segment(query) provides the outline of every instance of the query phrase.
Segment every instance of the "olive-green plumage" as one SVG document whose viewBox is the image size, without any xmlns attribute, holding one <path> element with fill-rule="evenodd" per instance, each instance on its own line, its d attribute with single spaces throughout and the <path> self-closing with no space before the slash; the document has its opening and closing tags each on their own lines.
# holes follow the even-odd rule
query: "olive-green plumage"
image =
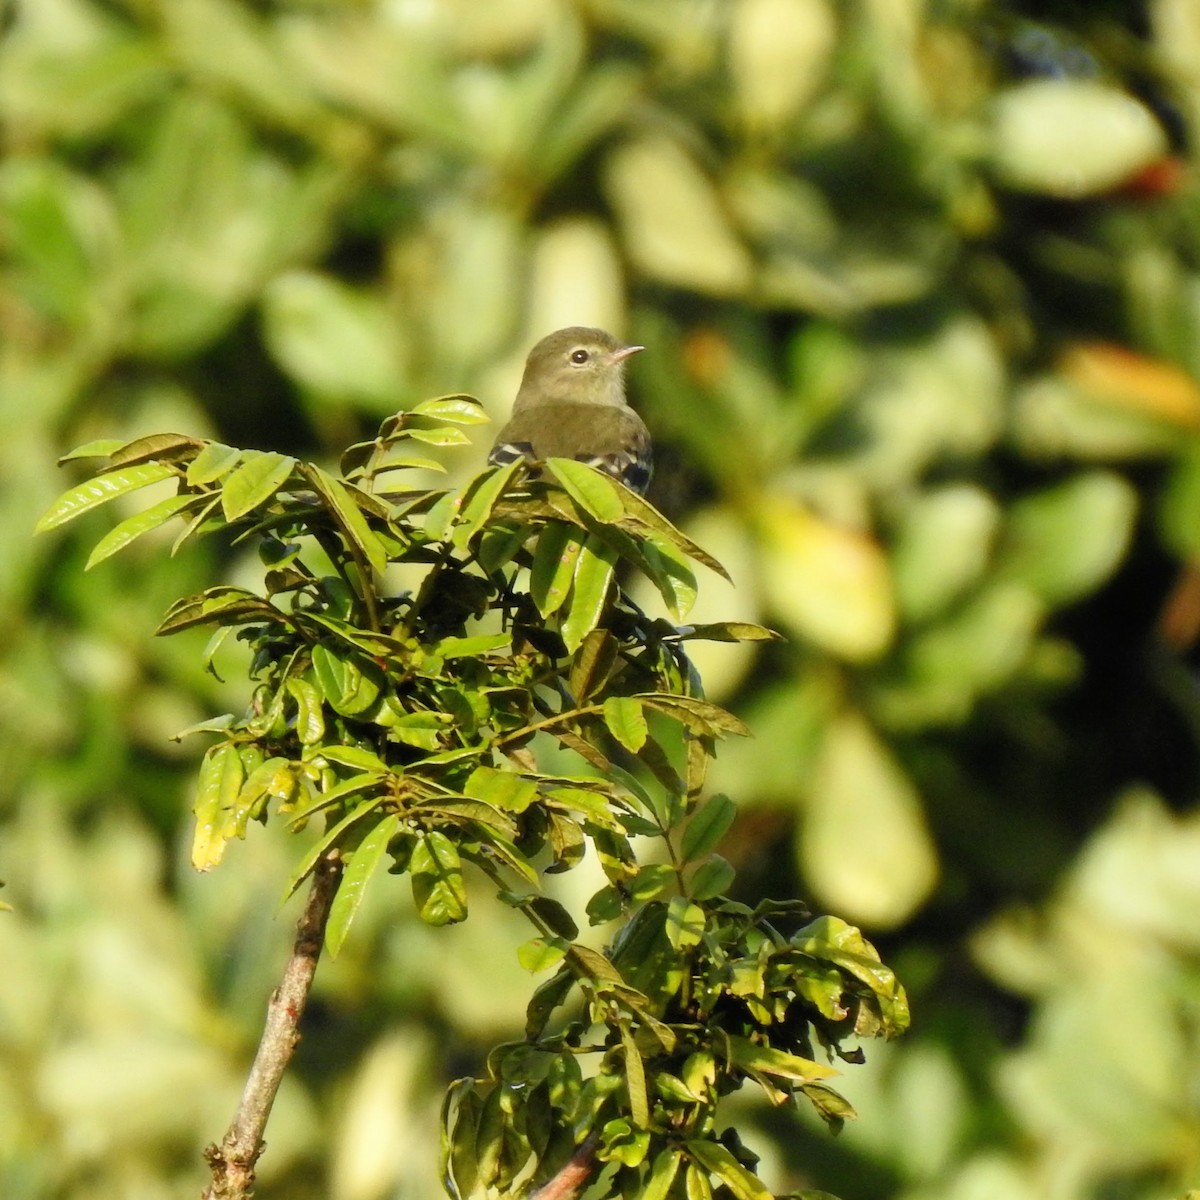
<svg viewBox="0 0 1200 1200">
<path fill-rule="evenodd" d="M 643 347 L 623 345 L 604 330 L 575 326 L 556 331 L 539 341 L 529 354 L 510 420 L 500 431 L 488 459 L 493 463 L 508 463 L 523 457 L 536 463 L 551 457 L 573 458 L 599 468 L 639 493 L 646 491 L 651 471 L 651 440 L 643 421 L 625 401 L 624 362 Z"/>
</svg>

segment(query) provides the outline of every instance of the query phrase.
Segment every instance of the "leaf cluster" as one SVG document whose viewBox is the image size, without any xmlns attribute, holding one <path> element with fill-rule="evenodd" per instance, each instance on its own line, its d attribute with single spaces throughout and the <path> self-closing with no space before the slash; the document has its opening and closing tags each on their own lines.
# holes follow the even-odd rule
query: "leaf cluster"
<svg viewBox="0 0 1200 1200">
<path fill-rule="evenodd" d="M 469 396 L 432 399 L 386 420 L 375 439 L 349 448 L 337 474 L 294 458 L 173 434 L 85 445 L 66 458 L 101 460 L 94 476 L 64 493 L 39 523 L 44 531 L 151 484 L 173 484 L 171 494 L 116 525 L 93 550 L 90 567 L 176 516 L 185 521 L 174 547 L 197 535 L 225 531 L 257 544 L 265 567 L 261 590 L 224 584 L 174 602 L 158 627 L 160 635 L 212 627 L 207 662 L 230 634 L 248 645 L 253 689 L 245 712 L 212 718 L 188 731 L 216 735 L 200 766 L 191 862 L 205 872 L 256 822 L 283 820 L 295 833 L 313 829 L 286 885 L 292 892 L 331 854 L 346 864 L 325 937 L 336 955 L 379 868 L 408 877 L 417 913 L 435 927 L 467 919 L 469 879 L 481 878 L 534 929 L 517 956 L 531 972 L 558 968 L 530 1000 L 524 1041 L 493 1052 L 484 1081 L 459 1081 L 446 1099 L 445 1178 L 452 1195 L 500 1191 L 558 1168 L 582 1142 L 613 1167 L 612 1194 L 708 1196 L 715 1185 L 741 1197 L 765 1197 L 750 1151 L 717 1127 L 716 1102 L 750 1079 L 777 1105 L 804 1098 L 836 1129 L 852 1110 L 824 1081 L 835 1071 L 812 1057 L 819 1051 L 856 1061 L 844 1038 L 899 1034 L 908 1024 L 903 989 L 855 928 L 784 902 L 748 907 L 726 898 L 734 870 L 715 850 L 736 812 L 725 795 L 702 797 L 706 772 L 720 738 L 749 732 L 735 716 L 707 700 L 685 649 L 692 639 L 768 641 L 772 631 L 748 623 L 681 624 L 697 591 L 693 563 L 724 569 L 641 498 L 581 463 L 551 458 L 540 475 L 519 464 L 485 469 L 457 487 L 426 486 L 430 447 L 459 444 L 483 413 Z M 616 926 L 610 946 L 598 950 L 563 904 L 543 892 L 543 877 L 575 868 L 591 846 L 606 880 L 585 907 L 589 924 Z M 654 584 L 672 620 L 647 616 L 617 582 L 622 571 L 640 571 Z"/>
</svg>

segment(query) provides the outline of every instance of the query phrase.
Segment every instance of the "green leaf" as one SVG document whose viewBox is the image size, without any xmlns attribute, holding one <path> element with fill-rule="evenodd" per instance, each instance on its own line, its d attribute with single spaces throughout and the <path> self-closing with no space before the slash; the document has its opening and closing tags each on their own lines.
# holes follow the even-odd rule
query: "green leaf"
<svg viewBox="0 0 1200 1200">
<path fill-rule="evenodd" d="M 348 486 L 314 464 L 304 464 L 301 469 L 302 474 L 318 493 L 350 544 L 358 549 L 376 573 L 382 573 L 387 568 L 388 554 L 379 538 L 371 529 L 362 511 Z M 363 586 L 371 586 L 367 581 Z"/>
<path fill-rule="evenodd" d="M 543 925 L 558 937 L 571 940 L 577 937 L 579 932 L 578 926 L 565 907 L 559 902 L 549 897 L 541 895 L 533 895 L 525 903 L 524 907 L 540 920 Z"/>
<path fill-rule="evenodd" d="M 695 697 L 654 692 L 650 693 L 639 693 L 636 698 L 645 704 L 675 718 L 693 733 L 713 737 L 719 737 L 729 734 L 751 737 L 751 730 L 744 722 L 718 705 Z"/>
<path fill-rule="evenodd" d="M 656 1157 L 650 1173 L 641 1191 L 639 1200 L 666 1200 L 683 1158 L 682 1152 L 674 1147 L 662 1150 Z"/>
<path fill-rule="evenodd" d="M 676 620 L 682 620 L 694 604 L 697 593 L 696 579 L 682 551 L 662 537 L 640 543 L 641 555 L 649 576 L 659 591 L 664 603 Z"/>
<path fill-rule="evenodd" d="M 450 636 L 437 641 L 431 649 L 446 662 L 461 658 L 477 658 L 504 648 L 511 644 L 512 638 L 511 633 L 497 633 L 462 637 Z"/>
<path fill-rule="evenodd" d="M 323 765 L 332 763 L 358 771 L 374 772 L 380 775 L 386 774 L 388 770 L 387 764 L 376 754 L 363 746 L 330 744 L 316 747 L 315 754 L 305 755 L 309 759 L 315 759 Z"/>
<path fill-rule="evenodd" d="M 189 435 L 164 433 L 144 436 L 128 442 L 111 455 L 112 466 L 119 467 L 149 461 L 175 461 L 188 456 L 205 445 L 203 441 Z"/>
<path fill-rule="evenodd" d="M 609 599 L 615 569 L 616 553 L 605 541 L 592 533 L 586 539 L 577 560 L 569 609 L 562 626 L 562 635 L 568 651 L 574 653 L 582 643 L 585 637 L 600 624 Z"/>
<path fill-rule="evenodd" d="M 490 468 L 471 482 L 458 498 L 460 507 L 452 536 L 452 543 L 458 550 L 465 550 L 474 536 L 491 517 L 496 504 L 509 485 L 518 465 L 516 462 L 497 468 Z"/>
<path fill-rule="evenodd" d="M 296 459 L 273 452 L 260 452 L 246 451 L 244 461 L 226 479 L 221 488 L 221 504 L 226 521 L 232 523 L 269 500 L 288 478 L 296 464 Z"/>
<path fill-rule="evenodd" d="M 630 1114 L 633 1125 L 641 1131 L 650 1127 L 650 1112 L 646 1081 L 645 1065 L 631 1029 L 624 1021 L 621 1026 L 621 1035 L 626 1086 L 630 1107 Z"/>
<path fill-rule="evenodd" d="M 490 422 L 490 418 L 478 400 L 469 394 L 455 393 L 421 402 L 408 411 L 413 414 L 470 425 Z"/>
<path fill-rule="evenodd" d="M 856 1119 L 857 1114 L 854 1108 L 842 1095 L 832 1088 L 822 1083 L 804 1083 L 799 1089 L 834 1133 L 839 1132 L 846 1121 Z"/>
<path fill-rule="evenodd" d="M 475 1090 L 475 1080 L 469 1076 L 454 1081 L 447 1090 L 441 1109 L 440 1177 L 452 1200 L 467 1200 L 473 1194 L 476 1175 L 476 1135 L 481 1106 Z"/>
<path fill-rule="evenodd" d="M 325 725 L 321 693 L 313 684 L 307 681 L 293 676 L 288 678 L 286 686 L 288 692 L 296 702 L 297 710 L 294 722 L 295 733 L 305 747 L 313 746 L 321 742 L 325 735 Z"/>
<path fill-rule="evenodd" d="M 303 881 L 313 870 L 320 859 L 332 849 L 340 844 L 343 836 L 352 825 L 367 816 L 383 803 L 386 797 L 381 794 L 368 799 L 349 812 L 334 826 L 330 829 L 307 851 L 289 877 L 285 886 L 284 899 L 290 896 Z"/>
<path fill-rule="evenodd" d="M 86 512 L 117 497 L 176 475 L 176 471 L 170 466 L 152 462 L 148 462 L 104 473 L 62 494 L 39 520 L 34 532 L 43 533 L 65 524 Z"/>
<path fill-rule="evenodd" d="M 193 839 L 191 857 L 193 868 L 202 872 L 210 870 L 221 862 L 226 844 L 223 814 L 234 806 L 245 777 L 243 765 L 236 746 L 231 743 L 224 743 L 210 749 L 205 755 L 200 769 L 197 795 L 194 807 L 196 824 Z"/>
<path fill-rule="evenodd" d="M 547 789 L 543 797 L 549 804 L 585 814 L 590 820 L 615 830 L 620 826 L 613 809 L 611 797 L 592 789 L 576 787 L 555 788 Z"/>
<path fill-rule="evenodd" d="M 609 731 L 620 744 L 633 753 L 639 751 L 645 743 L 648 735 L 648 727 L 642 704 L 632 697 L 613 696 L 605 700 L 603 707 L 604 720 Z"/>
<path fill-rule="evenodd" d="M 680 627 L 678 632 L 681 640 L 706 640 L 720 642 L 750 642 L 783 640 L 782 635 L 772 629 L 749 622 L 730 621 Z"/>
<path fill-rule="evenodd" d="M 393 448 L 371 463 L 371 474 L 377 477 L 392 471 L 415 469 L 434 471 L 445 474 L 447 467 L 440 461 L 405 448 Z M 378 488 L 375 494 L 379 494 Z"/>
<path fill-rule="evenodd" d="M 544 527 L 538 538 L 530 571 L 530 595 L 542 616 L 549 617 L 561 608 L 569 594 L 578 558 L 583 546 L 584 533 L 564 521 L 552 521 Z"/>
<path fill-rule="evenodd" d="M 407 427 L 406 432 L 410 437 L 424 443 L 439 446 L 449 446 L 469 444 L 470 440 L 462 431 L 452 426 L 439 426 L 430 428 Z"/>
<path fill-rule="evenodd" d="M 664 863 L 651 863 L 641 867 L 636 875 L 628 884 L 629 895 L 634 902 L 641 903 L 658 898 L 673 887 L 677 878 L 675 870 L 671 865 Z"/>
<path fill-rule="evenodd" d="M 90 441 L 75 448 L 57 459 L 57 465 L 61 466 L 68 462 L 85 458 L 102 457 L 109 457 L 124 444 L 123 439 L 115 438 L 104 438 Z"/>
<path fill-rule="evenodd" d="M 772 1194 L 755 1175 L 739 1163 L 730 1150 L 723 1145 L 713 1141 L 694 1139 L 685 1143 L 684 1150 L 697 1163 L 722 1181 L 737 1200 L 774 1200 Z"/>
<path fill-rule="evenodd" d="M 372 828 L 355 848 L 343 875 L 330 911 L 325 938 L 331 957 L 337 958 L 353 919 L 360 907 L 367 884 L 387 852 L 388 845 L 400 826 L 399 814 L 392 813 L 387 815 Z"/>
<path fill-rule="evenodd" d="M 217 442 L 209 442 L 195 457 L 188 466 L 186 477 L 187 484 L 194 487 L 213 482 L 223 477 L 234 468 L 241 458 L 243 453 L 240 449 Z"/>
<path fill-rule="evenodd" d="M 453 843 L 446 835 L 434 830 L 421 837 L 414 847 L 409 866 L 414 900 L 420 917 L 428 924 L 438 926 L 459 922 L 467 917 L 467 896 L 458 852 Z"/>
<path fill-rule="evenodd" d="M 481 800 L 503 810 L 511 812 L 524 812 L 537 796 L 537 787 L 534 782 L 514 773 L 485 766 L 480 766 L 474 770 L 463 786 L 463 794 Z"/>
<path fill-rule="evenodd" d="M 731 826 L 736 815 L 736 805 L 724 794 L 715 794 L 694 811 L 683 834 L 680 845 L 681 855 L 685 863 L 693 862 L 714 850 Z"/>
<path fill-rule="evenodd" d="M 561 939 L 548 940 L 540 936 L 520 945 L 517 950 L 517 957 L 521 967 L 533 975 L 558 964 L 564 958 L 569 944 Z"/>
<path fill-rule="evenodd" d="M 700 944 L 706 928 L 706 918 L 704 910 L 698 905 L 681 896 L 674 896 L 669 902 L 665 930 L 672 947 L 677 951 Z"/>
<path fill-rule="evenodd" d="M 354 716 L 364 713 L 375 704 L 380 692 L 380 673 L 377 669 L 365 670 L 362 657 L 345 647 L 320 643 L 312 648 L 312 663 L 317 685 L 325 698 L 337 713 L 344 716 Z"/>
<path fill-rule="evenodd" d="M 702 901 L 716 898 L 726 893 L 736 877 L 736 872 L 729 862 L 719 855 L 712 855 L 698 867 L 691 877 L 688 886 L 688 893 L 693 900 Z"/>
<path fill-rule="evenodd" d="M 739 1068 L 756 1071 L 800 1083 L 805 1083 L 825 1079 L 839 1074 L 838 1069 L 768 1046 L 760 1045 L 742 1037 L 730 1035 L 725 1039 L 731 1059 Z"/>
<path fill-rule="evenodd" d="M 1009 510 L 1006 530 L 997 554 L 997 572 L 1004 580 L 1014 580 L 1030 588 L 1047 603 L 1056 607 L 1071 603 L 1093 592 L 1124 560 L 1137 515 L 1138 495 L 1128 480 L 1110 471 L 1089 471 L 1016 501 Z"/>
<path fill-rule="evenodd" d="M 685 1190 L 686 1200 L 713 1200 L 713 1193 L 706 1171 L 695 1162 L 689 1162 L 686 1169 L 685 1180 Z"/>
<path fill-rule="evenodd" d="M 597 628 L 587 635 L 575 655 L 572 663 L 568 682 L 570 691 L 578 704 L 583 705 L 597 692 L 602 689 L 617 662 L 618 640 L 607 630 Z"/>
<path fill-rule="evenodd" d="M 196 495 L 182 494 L 167 498 L 150 508 L 128 518 L 109 531 L 93 549 L 84 567 L 85 571 L 122 549 L 144 534 L 160 526 L 199 499 Z"/>
<path fill-rule="evenodd" d="M 619 523 L 622 528 L 640 540 L 656 533 L 680 550 L 690 559 L 702 564 L 731 583 L 733 582 L 725 568 L 701 547 L 685 535 L 643 498 L 631 492 L 626 492 L 622 498 L 627 517 Z"/>
<path fill-rule="evenodd" d="M 622 494 L 611 480 L 601 472 L 587 464 L 570 459 L 550 457 L 545 464 L 565 490 L 582 509 L 602 522 L 611 523 L 620 519 L 626 510 Z"/>
<path fill-rule="evenodd" d="M 554 976 L 540 984 L 535 990 L 527 1006 L 526 1013 L 525 1036 L 531 1041 L 539 1039 L 554 1011 L 565 1001 L 576 981 L 570 969 L 562 969 Z M 579 1081 L 578 1065 L 560 1067 L 564 1074 L 574 1074 L 576 1085 Z"/>
<path fill-rule="evenodd" d="M 302 828 L 316 813 L 342 803 L 351 797 L 377 789 L 387 778 L 386 772 L 378 771 L 366 771 L 315 793 L 301 806 L 288 814 L 290 828 L 294 830 Z M 381 800 L 385 797 L 381 794 L 375 798 Z"/>
<path fill-rule="evenodd" d="M 573 943 L 568 952 L 568 960 L 575 973 L 596 983 L 624 983 L 622 975 L 604 954 L 580 943 Z"/>
<path fill-rule="evenodd" d="M 244 588 L 222 585 L 207 590 L 196 596 L 185 597 L 173 603 L 155 631 L 160 636 L 174 634 L 201 624 L 240 625 L 258 621 L 286 624 L 284 614 L 267 601 Z"/>
</svg>

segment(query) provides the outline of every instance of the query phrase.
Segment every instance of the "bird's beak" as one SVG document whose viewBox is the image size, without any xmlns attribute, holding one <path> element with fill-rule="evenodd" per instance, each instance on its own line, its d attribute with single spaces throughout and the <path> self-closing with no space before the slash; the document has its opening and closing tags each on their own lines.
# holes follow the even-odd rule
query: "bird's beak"
<svg viewBox="0 0 1200 1200">
<path fill-rule="evenodd" d="M 610 353 L 607 357 L 607 361 L 613 365 L 621 363 L 633 355 L 645 349 L 645 347 L 640 345 L 628 345 L 620 348 Z"/>
</svg>

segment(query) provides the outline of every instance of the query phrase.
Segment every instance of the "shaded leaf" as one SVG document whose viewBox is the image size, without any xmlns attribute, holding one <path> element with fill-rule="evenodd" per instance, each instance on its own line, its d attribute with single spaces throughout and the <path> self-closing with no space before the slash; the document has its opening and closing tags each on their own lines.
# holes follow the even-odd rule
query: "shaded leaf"
<svg viewBox="0 0 1200 1200">
<path fill-rule="evenodd" d="M 680 845 L 681 854 L 684 862 L 691 862 L 702 857 L 715 849 L 732 824 L 736 815 L 736 807 L 728 797 L 722 794 L 716 794 L 705 801 L 692 815 L 684 831 Z"/>
</svg>

